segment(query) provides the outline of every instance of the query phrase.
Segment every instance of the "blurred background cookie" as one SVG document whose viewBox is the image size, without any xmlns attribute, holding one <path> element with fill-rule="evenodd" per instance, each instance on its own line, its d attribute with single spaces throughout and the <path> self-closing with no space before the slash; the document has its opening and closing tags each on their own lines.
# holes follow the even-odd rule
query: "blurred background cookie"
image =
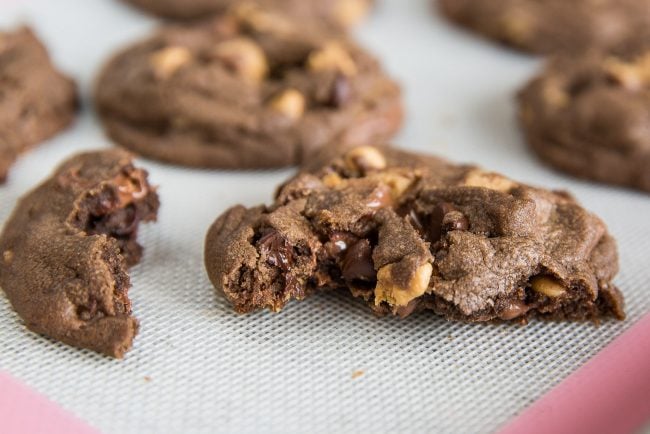
<svg viewBox="0 0 650 434">
<path fill-rule="evenodd" d="M 159 16 L 171 19 L 184 20 L 205 18 L 210 15 L 226 12 L 230 7 L 257 5 L 262 7 L 275 9 L 280 12 L 298 19 L 319 20 L 337 27 L 349 27 L 361 21 L 367 14 L 372 6 L 373 0 L 257 0 L 253 1 L 247 0 L 123 0 L 144 10 Z"/>
<path fill-rule="evenodd" d="M 20 153 L 50 137 L 66 127 L 72 122 L 78 105 L 75 85 L 71 79 L 57 70 L 51 62 L 46 49 L 29 27 L 21 27 L 12 32 L 0 32 L 0 182 L 4 182 L 10 168 Z"/>
<path fill-rule="evenodd" d="M 552 60 L 540 75 L 532 80 L 519 94 L 519 116 L 529 144 L 535 153 L 544 161 L 558 169 L 578 177 L 650 191 L 650 49 L 619 57 L 592 54 L 580 57 L 563 57 Z"/>
<path fill-rule="evenodd" d="M 358 145 L 387 142 L 400 127 L 402 118 L 401 94 L 398 85 L 386 75 L 375 58 L 348 38 L 302 24 L 285 16 L 254 7 L 188 25 L 171 25 L 158 30 L 153 36 L 126 49 L 111 59 L 100 75 L 96 87 L 96 106 L 108 134 L 117 143 L 147 157 L 175 164 L 211 168 L 269 168 L 299 164 L 311 153 L 335 144 Z"/>
<path fill-rule="evenodd" d="M 623 51 L 631 44 L 636 44 L 640 38 L 650 42 L 650 0 L 452 0 L 438 0 L 439 10 L 452 21 L 498 42 L 526 51 L 537 53 L 578 53 L 594 47 L 607 51 Z"/>
</svg>

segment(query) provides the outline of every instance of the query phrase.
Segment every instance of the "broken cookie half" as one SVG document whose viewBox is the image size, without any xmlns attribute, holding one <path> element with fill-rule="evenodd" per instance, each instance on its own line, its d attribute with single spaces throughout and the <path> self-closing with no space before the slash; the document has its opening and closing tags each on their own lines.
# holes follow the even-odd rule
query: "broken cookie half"
<svg viewBox="0 0 650 434">
<path fill-rule="evenodd" d="M 131 303 L 127 295 L 130 284 L 127 268 L 139 262 L 143 250 L 136 240 L 139 222 L 155 221 L 159 203 L 155 188 L 149 185 L 146 170 L 134 167 L 130 154 L 119 149 L 78 154 L 62 164 L 52 176 L 21 199 L 0 236 L 0 284 L 14 308 L 29 329 L 76 347 L 86 348 L 120 359 L 131 346 L 138 329 L 138 322 L 131 314 Z"/>
<path fill-rule="evenodd" d="M 290 299 L 300 299 L 320 289 L 342 289 L 364 300 L 377 314 L 393 313 L 403 317 L 419 310 L 429 310 L 448 319 L 475 322 L 498 320 L 524 322 L 533 317 L 561 320 L 599 320 L 606 317 L 624 319 L 623 298 L 612 280 L 618 269 L 617 247 L 602 221 L 581 207 L 568 193 L 534 188 L 473 166 L 452 164 L 438 158 L 395 150 L 361 146 L 327 162 L 315 163 L 280 187 L 273 205 L 250 208 L 235 206 L 219 217 L 208 231 L 205 247 L 206 268 L 213 284 L 229 299 L 239 313 L 265 308 L 278 312 Z"/>
</svg>

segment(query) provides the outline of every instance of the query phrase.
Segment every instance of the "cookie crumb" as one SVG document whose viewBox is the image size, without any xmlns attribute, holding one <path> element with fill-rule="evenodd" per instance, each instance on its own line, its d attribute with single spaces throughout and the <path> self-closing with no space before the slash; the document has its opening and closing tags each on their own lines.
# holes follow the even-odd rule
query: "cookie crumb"
<svg viewBox="0 0 650 434">
<path fill-rule="evenodd" d="M 352 379 L 355 379 L 360 377 L 364 375 L 365 372 L 361 370 L 357 370 L 352 373 Z"/>
<path fill-rule="evenodd" d="M 149 376 L 145 376 L 143 377 L 144 381 L 148 383 L 152 381 L 152 378 Z"/>
</svg>

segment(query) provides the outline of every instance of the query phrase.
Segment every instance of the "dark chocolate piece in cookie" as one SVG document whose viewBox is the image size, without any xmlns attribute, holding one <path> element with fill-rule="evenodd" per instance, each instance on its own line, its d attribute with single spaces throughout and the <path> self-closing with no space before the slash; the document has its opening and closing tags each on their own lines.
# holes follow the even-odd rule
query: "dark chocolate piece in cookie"
<svg viewBox="0 0 650 434">
<path fill-rule="evenodd" d="M 445 16 L 456 23 L 473 30 L 489 38 L 519 49 L 536 53 L 569 53 L 578 54 L 593 48 L 613 52 L 618 52 L 642 40 L 650 41 L 650 0 L 491 0 L 438 0 L 440 9 Z"/>
<path fill-rule="evenodd" d="M 531 187 L 472 166 L 454 165 L 438 158 L 394 150 L 360 146 L 316 170 L 302 172 L 279 188 L 274 205 L 249 208 L 234 206 L 217 219 L 208 232 L 205 247 L 206 268 L 213 284 L 229 299 L 239 313 L 264 308 L 279 311 L 290 299 L 300 299 L 320 289 L 344 289 L 366 301 L 376 312 L 406 316 L 417 310 L 429 310 L 448 319 L 475 322 L 496 320 L 524 322 L 533 317 L 561 320 L 599 320 L 606 317 L 624 318 L 622 295 L 611 280 L 618 270 L 616 244 L 599 218 L 584 210 L 569 194 Z"/>
<path fill-rule="evenodd" d="M 52 64 L 45 48 L 28 27 L 22 27 L 13 32 L 0 33 L 0 182 L 4 182 L 10 167 L 21 153 L 53 135 L 69 125 L 72 121 L 77 107 L 77 99 L 75 86 L 72 80 L 60 73 Z"/>
<path fill-rule="evenodd" d="M 133 166 L 130 154 L 118 149 L 78 154 L 62 164 L 52 176 L 21 199 L 0 236 L 0 284 L 14 308 L 29 329 L 76 347 L 87 348 L 120 359 L 130 347 L 138 329 L 138 322 L 131 314 L 131 303 L 127 295 L 130 284 L 127 268 L 140 260 L 142 248 L 136 241 L 139 222 L 155 221 L 159 203 L 155 189 L 148 184 L 146 171 Z"/>
<path fill-rule="evenodd" d="M 96 103 L 108 135 L 118 143 L 142 155 L 171 163 L 196 167 L 241 169 L 278 167 L 298 164 L 315 151 L 337 143 L 360 145 L 386 140 L 393 135 L 401 124 L 402 112 L 399 87 L 386 76 L 375 59 L 347 39 L 335 38 L 259 8 L 246 8 L 201 24 L 165 27 L 150 38 L 127 49 L 112 59 L 101 74 L 96 91 Z"/>
<path fill-rule="evenodd" d="M 541 74 L 530 82 L 519 94 L 519 118 L 530 146 L 541 159 L 558 169 L 579 177 L 639 189 L 650 193 L 650 48 L 640 54 L 617 57 L 593 54 L 580 57 L 566 57 L 553 59 Z"/>
<path fill-rule="evenodd" d="M 124 0 L 144 10 L 166 18 L 181 20 L 201 19 L 214 14 L 221 14 L 235 7 L 251 5 L 257 5 L 272 9 L 295 19 L 311 21 L 323 21 L 335 27 L 349 27 L 359 22 L 366 16 L 372 5 L 372 0 L 257 0 L 253 1 L 247 0 Z"/>
</svg>

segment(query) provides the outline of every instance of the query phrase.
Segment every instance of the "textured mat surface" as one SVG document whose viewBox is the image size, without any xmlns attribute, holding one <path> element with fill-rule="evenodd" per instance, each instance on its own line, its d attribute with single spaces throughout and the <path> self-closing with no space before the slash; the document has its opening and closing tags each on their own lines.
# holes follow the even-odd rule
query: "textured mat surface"
<svg viewBox="0 0 650 434">
<path fill-rule="evenodd" d="M 385 0 L 357 35 L 385 61 L 387 68 L 404 84 L 409 119 L 396 143 L 402 147 L 441 154 L 458 161 L 474 162 L 532 184 L 571 190 L 585 206 L 603 217 L 619 242 L 622 270 L 616 281 L 626 294 L 629 320 L 601 325 L 533 323 L 526 327 L 452 324 L 423 313 L 405 320 L 375 317 L 362 306 L 338 294 L 322 294 L 302 303 L 293 303 L 281 314 L 234 315 L 226 301 L 214 293 L 202 266 L 203 235 L 214 218 L 232 203 L 256 204 L 269 201 L 275 185 L 292 172 L 243 173 L 184 170 L 141 160 L 160 187 L 162 207 L 158 224 L 145 227 L 140 238 L 146 249 L 143 262 L 132 270 L 134 312 L 143 324 L 133 350 L 120 362 L 66 347 L 26 331 L 4 297 L 0 297 L 0 367 L 107 433 L 222 432 L 449 432 L 492 432 L 577 368 L 650 309 L 650 218 L 650 197 L 638 193 L 579 182 L 545 169 L 527 152 L 515 122 L 513 94 L 537 68 L 537 60 L 498 48 L 448 26 L 432 12 L 428 0 Z M 5 221 L 19 196 L 41 180 L 54 165 L 76 150 L 109 146 L 91 111 L 89 88 L 100 64 L 113 49 L 147 32 L 155 22 L 114 0 L 11 0 L 1 3 L 0 26 L 30 21 L 48 44 L 58 65 L 79 78 L 86 107 L 74 128 L 22 158 L 14 168 L 9 183 L 0 188 L 0 223 Z"/>
</svg>

